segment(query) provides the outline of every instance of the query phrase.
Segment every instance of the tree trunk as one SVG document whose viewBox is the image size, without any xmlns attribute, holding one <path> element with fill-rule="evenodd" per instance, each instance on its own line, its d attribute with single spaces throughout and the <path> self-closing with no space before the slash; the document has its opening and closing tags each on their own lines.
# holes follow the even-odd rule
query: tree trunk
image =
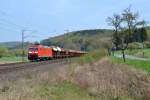
<svg viewBox="0 0 150 100">
<path fill-rule="evenodd" d="M 126 62 L 125 53 L 123 48 L 122 50 L 122 55 L 124 62 Z"/>
<path fill-rule="evenodd" d="M 114 49 L 112 52 L 112 56 L 114 56 L 114 51 L 115 53 Z"/>
<path fill-rule="evenodd" d="M 142 53 L 143 59 L 145 57 L 144 50 L 144 44 L 142 40 Z"/>
<path fill-rule="evenodd" d="M 109 48 L 107 48 L 108 54 L 108 56 L 111 56 L 111 52 Z"/>
</svg>

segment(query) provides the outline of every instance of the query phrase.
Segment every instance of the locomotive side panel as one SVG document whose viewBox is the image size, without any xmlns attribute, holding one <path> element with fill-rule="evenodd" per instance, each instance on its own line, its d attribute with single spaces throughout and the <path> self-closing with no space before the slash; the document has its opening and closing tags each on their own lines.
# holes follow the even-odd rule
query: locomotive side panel
<svg viewBox="0 0 150 100">
<path fill-rule="evenodd" d="M 38 56 L 40 59 L 44 58 L 42 59 L 52 58 L 53 56 L 52 49 L 47 47 L 40 47 L 38 50 Z"/>
</svg>

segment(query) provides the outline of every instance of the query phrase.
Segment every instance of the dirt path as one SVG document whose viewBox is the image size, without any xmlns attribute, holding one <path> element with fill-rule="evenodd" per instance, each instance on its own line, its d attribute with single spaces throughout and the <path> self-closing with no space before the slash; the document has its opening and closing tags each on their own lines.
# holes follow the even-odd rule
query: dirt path
<svg viewBox="0 0 150 100">
<path fill-rule="evenodd" d="M 136 60 L 144 60 L 145 61 L 150 60 L 150 59 L 146 58 L 142 58 L 130 55 L 125 55 L 126 58 Z M 114 56 L 118 58 L 122 58 L 122 55 L 120 54 L 115 54 Z"/>
</svg>

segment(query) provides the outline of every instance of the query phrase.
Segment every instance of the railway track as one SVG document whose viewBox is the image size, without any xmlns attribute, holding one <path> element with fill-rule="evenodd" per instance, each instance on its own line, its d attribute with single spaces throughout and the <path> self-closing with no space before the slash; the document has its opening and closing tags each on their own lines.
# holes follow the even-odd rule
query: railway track
<svg viewBox="0 0 150 100">
<path fill-rule="evenodd" d="M 14 63 L 4 64 L 0 64 L 0 74 L 7 73 L 13 71 L 24 69 L 38 66 L 52 64 L 62 64 L 67 63 L 71 61 L 69 58 L 69 60 L 67 59 L 58 59 L 56 60 L 45 61 L 37 62 L 24 62 Z"/>
<path fill-rule="evenodd" d="M 29 62 L 15 62 L 17 63 L 12 63 L 0 64 L 0 68 L 2 66 L 8 66 L 21 64 L 27 63 L 31 63 Z"/>
</svg>

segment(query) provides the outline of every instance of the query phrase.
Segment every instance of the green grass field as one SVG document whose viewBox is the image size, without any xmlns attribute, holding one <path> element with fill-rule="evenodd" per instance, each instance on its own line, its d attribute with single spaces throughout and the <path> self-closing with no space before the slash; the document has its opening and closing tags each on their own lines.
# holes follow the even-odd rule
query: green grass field
<svg viewBox="0 0 150 100">
<path fill-rule="evenodd" d="M 17 62 L 22 61 L 22 58 L 21 57 L 17 57 L 13 56 L 15 57 L 11 56 L 13 57 L 4 57 L 0 58 L 0 62 Z M 27 57 L 23 58 L 26 60 L 24 61 L 28 61 Z"/>
<path fill-rule="evenodd" d="M 122 61 L 124 60 L 120 58 L 111 57 L 112 61 L 115 62 L 129 65 L 136 67 L 135 68 L 143 70 L 147 72 L 150 72 L 150 61 L 148 60 L 149 61 L 137 60 L 126 59 L 126 62 Z"/>
</svg>

